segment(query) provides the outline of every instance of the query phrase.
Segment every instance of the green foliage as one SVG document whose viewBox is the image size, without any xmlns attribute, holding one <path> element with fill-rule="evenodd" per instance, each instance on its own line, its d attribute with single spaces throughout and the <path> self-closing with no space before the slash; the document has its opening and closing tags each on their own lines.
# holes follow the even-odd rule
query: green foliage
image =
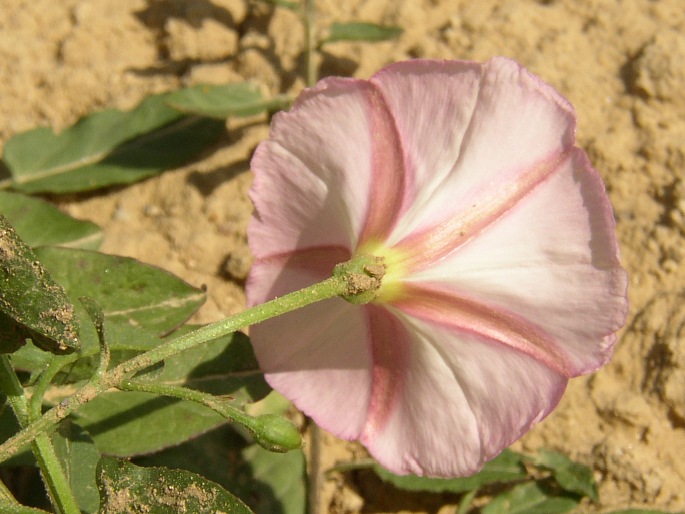
<svg viewBox="0 0 685 514">
<path fill-rule="evenodd" d="M 99 496 L 96 481 L 96 467 L 100 458 L 100 454 L 89 435 L 73 422 L 65 421 L 51 437 L 54 448 L 74 493 L 80 509 L 84 512 L 95 512 L 99 504 Z"/>
<path fill-rule="evenodd" d="M 146 466 L 178 467 L 201 475 L 217 483 L 241 499 L 257 514 L 301 514 L 306 512 L 306 481 L 304 456 L 302 450 L 295 450 L 284 454 L 268 452 L 256 444 L 251 443 L 248 437 L 240 435 L 230 427 L 224 426 L 190 440 L 179 446 L 169 448 L 153 455 L 137 458 L 134 463 Z"/>
<path fill-rule="evenodd" d="M 261 499 L 252 506 L 257 514 L 299 514 L 306 511 L 305 462 L 303 453 L 299 451 L 294 451 L 283 454 L 273 454 L 258 445 L 254 444 L 244 449 L 241 455 L 246 464 L 238 471 L 247 475 L 250 479 L 247 483 L 250 490 L 242 492 L 241 497 L 248 497 L 256 494 Z"/>
<path fill-rule="evenodd" d="M 217 484 L 201 476 L 187 471 L 162 468 L 142 468 L 125 461 L 106 457 L 99 461 L 97 475 L 101 501 L 99 512 L 154 512 L 160 514 L 175 514 L 179 512 L 229 512 L 235 514 L 250 514 L 250 510 L 245 504 Z"/>
<path fill-rule="evenodd" d="M 282 108 L 290 103 L 290 99 L 277 98 L 272 100 L 265 100 L 260 91 L 253 83 L 236 83 L 224 85 L 198 85 L 176 91 L 168 95 L 166 99 L 167 104 L 179 111 L 222 120 L 232 116 L 240 117 L 258 114 L 269 110 Z"/>
<path fill-rule="evenodd" d="M 4 215 L 22 239 L 31 247 L 52 245 L 95 250 L 99 247 L 103 237 L 102 230 L 96 225 L 88 221 L 77 220 L 65 214 L 48 202 L 20 194 L 6 191 L 0 191 L 0 214 Z"/>
<path fill-rule="evenodd" d="M 580 504 L 578 497 L 560 495 L 559 493 L 539 482 L 528 482 L 519 485 L 497 496 L 487 505 L 481 509 L 481 514 L 561 514 L 569 512 Z"/>
<path fill-rule="evenodd" d="M 250 504 L 256 514 L 298 514 L 306 512 L 306 475 L 304 455 L 301 448 L 284 454 L 273 454 L 256 444 L 251 444 L 242 449 L 235 472 L 239 477 L 244 476 L 246 480 L 236 480 L 232 490 L 242 498 L 255 498 Z M 281 415 L 286 412 L 290 404 L 286 399 L 276 392 L 271 394 L 250 408 L 250 413 L 259 417 Z"/>
<path fill-rule="evenodd" d="M 77 414 L 78 422 L 90 433 L 100 450 L 104 453 L 123 457 L 151 453 L 176 445 L 225 423 L 225 418 L 204 406 L 194 402 L 162 397 L 149 393 L 112 391 L 100 395 L 94 400 L 80 408 Z M 270 392 L 259 370 L 248 340 L 243 334 L 237 333 L 200 346 L 167 360 L 163 369 L 154 378 L 154 384 L 180 384 L 195 389 L 221 396 L 229 396 L 236 407 L 241 407 L 244 403 L 258 400 Z"/>
<path fill-rule="evenodd" d="M 89 297 L 99 304 L 107 319 L 135 326 L 141 326 L 160 335 L 170 332 L 190 317 L 205 300 L 205 292 L 192 286 L 172 274 L 154 266 L 145 264 L 131 258 L 110 255 L 84 250 L 49 247 L 36 249 L 36 254 L 42 263 L 64 287 L 71 298 Z"/>
<path fill-rule="evenodd" d="M 479 511 L 483 514 L 558 514 L 569 512 L 577 507 L 584 496 L 594 501 L 599 501 L 596 484 L 589 468 L 581 464 L 574 462 L 564 455 L 544 450 L 534 457 L 526 456 L 506 449 L 500 456 L 485 464 L 482 471 L 470 477 L 454 479 L 435 479 L 412 476 L 397 476 L 375 464 L 371 466 L 375 473 L 383 480 L 400 489 L 417 492 L 438 493 L 465 493 L 459 508 L 461 514 L 468 512 L 472 500 L 480 492 L 488 496 L 494 485 L 498 493 Z M 538 469 L 534 476 L 549 474 L 548 478 L 533 481 L 524 464 L 529 463 Z M 350 465 L 351 470 L 360 466 Z M 344 464 L 338 469 L 345 470 Z M 512 484 L 507 489 L 506 484 Z"/>
<path fill-rule="evenodd" d="M 12 175 L 13 180 L 11 186 L 15 190 L 32 193 L 41 192 L 61 193 L 92 190 L 115 184 L 132 183 L 185 163 L 213 142 L 224 129 L 224 123 L 216 120 L 188 116 L 166 105 L 166 94 L 147 97 L 132 111 L 107 110 L 84 117 L 73 126 L 58 134 L 47 128 L 38 128 L 16 135 L 6 143 L 3 158 Z"/>
<path fill-rule="evenodd" d="M 69 353 L 79 348 L 78 327 L 74 313 L 74 308 L 61 285 L 54 280 L 28 245 L 24 243 L 6 219 L 0 213 L 0 352 L 9 353 L 18 349 L 22 345 L 25 338 L 30 338 L 38 347 L 53 353 Z"/>
<path fill-rule="evenodd" d="M 341 41 L 360 41 L 375 42 L 384 41 L 397 38 L 403 33 L 403 28 L 392 26 L 384 26 L 372 23 L 358 22 L 350 23 L 334 23 L 329 26 L 327 35 L 320 41 L 319 45 Z"/>
<path fill-rule="evenodd" d="M 489 484 L 524 479 L 527 475 L 521 455 L 510 450 L 506 450 L 492 461 L 486 463 L 482 471 L 470 477 L 450 479 L 441 479 L 421 477 L 410 475 L 399 476 L 391 473 L 378 465 L 373 466 L 374 472 L 383 480 L 392 484 L 398 488 L 411 491 L 421 491 L 437 493 L 442 492 L 460 493 L 470 491 Z"/>
<path fill-rule="evenodd" d="M 205 300 L 205 293 L 167 272 L 151 265 L 147 265 L 133 259 L 85 250 L 53 247 L 42 247 L 35 250 L 35 255 L 50 273 L 64 288 L 73 305 L 79 323 L 82 348 L 78 355 L 82 360 L 75 366 L 72 381 L 85 378 L 97 363 L 99 344 L 96 331 L 88 315 L 77 299 L 88 296 L 102 308 L 108 327 L 110 349 L 119 356 L 114 358 L 115 362 L 138 352 L 146 350 L 161 343 L 160 336 L 170 332 L 190 317 Z M 50 355 L 42 355 L 29 345 L 17 352 L 14 361 L 19 368 L 31 371 L 39 369 L 50 361 Z"/>
<path fill-rule="evenodd" d="M 545 450 L 541 450 L 534 460 L 535 464 L 539 467 L 551 471 L 553 476 L 556 481 L 564 490 L 584 496 L 589 497 L 592 501 L 599 502 L 599 497 L 596 484 L 593 477 L 592 471 L 589 467 L 573 461 L 564 455 L 558 453 Z"/>
</svg>

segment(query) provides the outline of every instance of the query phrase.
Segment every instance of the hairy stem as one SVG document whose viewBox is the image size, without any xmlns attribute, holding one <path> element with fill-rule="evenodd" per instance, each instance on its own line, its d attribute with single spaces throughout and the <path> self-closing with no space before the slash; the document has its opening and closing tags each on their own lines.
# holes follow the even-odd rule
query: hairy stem
<svg viewBox="0 0 685 514">
<path fill-rule="evenodd" d="M 71 489 L 67 478 L 56 454 L 49 436 L 42 431 L 31 441 L 33 453 L 38 463 L 45 484 L 56 512 L 63 514 L 79 514 L 80 510 Z M 0 354 L 0 384 L 11 406 L 20 425 L 24 429 L 32 421 L 33 415 L 23 389 L 11 365 L 8 356 Z"/>
<path fill-rule="evenodd" d="M 242 410 L 235 407 L 218 397 L 207 393 L 190 389 L 184 387 L 161 384 L 157 384 L 151 381 L 133 380 L 123 380 L 119 386 L 120 390 L 131 391 L 144 392 L 181 399 L 182 400 L 191 401 L 202 404 L 218 413 L 224 417 L 245 425 L 250 429 L 250 423 L 253 418 L 248 415 Z"/>
<path fill-rule="evenodd" d="M 359 289 L 359 282 L 368 282 L 369 289 L 376 290 L 380 285 L 380 280 L 364 281 L 359 279 L 375 275 L 366 271 L 375 261 L 371 257 L 363 255 L 337 266 L 334 276 L 321 282 L 257 306 L 215 323 L 203 327 L 193 332 L 173 338 L 161 345 L 122 363 L 110 370 L 96 375 L 73 395 L 65 399 L 37 419 L 33 420 L 18 433 L 0 445 L 0 461 L 6 459 L 50 429 L 80 406 L 92 400 L 108 389 L 119 386 L 133 374 L 182 352 L 236 331 L 241 328 L 258 323 L 322 300 L 340 296 L 350 300 L 367 292 Z M 28 415 L 20 413 L 25 421 Z"/>
</svg>

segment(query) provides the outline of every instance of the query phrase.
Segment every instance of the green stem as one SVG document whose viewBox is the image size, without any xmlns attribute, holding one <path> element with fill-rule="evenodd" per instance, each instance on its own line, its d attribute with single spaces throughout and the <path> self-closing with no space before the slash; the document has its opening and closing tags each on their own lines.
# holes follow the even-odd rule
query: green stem
<svg viewBox="0 0 685 514">
<path fill-rule="evenodd" d="M 374 263 L 374 259 L 363 255 L 337 266 L 333 276 L 321 282 L 249 309 L 223 320 L 203 327 L 193 332 L 173 338 L 166 343 L 124 362 L 85 385 L 70 397 L 65 399 L 0 446 L 0 461 L 5 460 L 42 434 L 53 427 L 77 408 L 93 399 L 106 390 L 118 386 L 131 375 L 150 366 L 182 352 L 235 331 L 328 298 L 339 296 L 349 299 L 363 292 L 358 289 L 358 280 L 361 273 L 367 278 L 371 275 L 375 282 L 368 289 L 376 290 L 380 285 L 380 280 L 376 280 L 374 275 L 367 273 L 367 268 Z"/>
<path fill-rule="evenodd" d="M 167 396 L 202 404 L 218 413 L 224 417 L 244 425 L 248 428 L 251 428 L 253 418 L 240 409 L 236 408 L 225 401 L 213 395 L 179 386 L 174 386 L 138 380 L 124 380 L 119 384 L 119 389 L 126 391 L 132 391 L 152 393 L 158 395 Z"/>
<path fill-rule="evenodd" d="M 59 514 L 79 514 L 80 510 L 71 489 L 67 478 L 56 454 L 50 438 L 44 431 L 37 434 L 32 442 L 32 450 L 36 459 L 54 507 Z M 12 367 L 8 355 L 0 355 L 0 384 L 6 395 L 20 425 L 24 430 L 32 419 L 32 413 L 22 387 Z"/>
<path fill-rule="evenodd" d="M 4 483 L 0 479 L 0 502 L 7 502 L 19 505 L 14 497 L 10 491 Z"/>
<path fill-rule="evenodd" d="M 308 503 L 309 507 L 308 514 L 319 514 L 320 495 L 321 487 L 321 432 L 319 426 L 312 420 L 310 420 L 310 438 L 309 459 L 308 482 Z"/>
<path fill-rule="evenodd" d="M 118 386 L 120 390 L 143 392 L 172 397 L 201 404 L 211 409 L 227 419 L 241 424 L 250 431 L 255 441 L 267 450 L 275 452 L 284 452 L 301 448 L 302 440 L 299 430 L 294 424 L 285 418 L 272 414 L 264 414 L 254 417 L 230 404 L 225 398 L 183 387 L 156 383 L 144 380 L 123 380 Z"/>
<path fill-rule="evenodd" d="M 0 354 L 0 385 L 19 423 L 23 427 L 29 423 L 28 414 L 27 401 L 22 387 L 6 354 Z"/>
<path fill-rule="evenodd" d="M 310 87 L 316 83 L 317 77 L 317 72 L 315 58 L 315 54 L 314 56 L 316 46 L 315 37 L 315 9 L 314 0 L 305 0 L 304 11 L 305 46 L 306 72 L 306 78 L 307 86 Z"/>
<path fill-rule="evenodd" d="M 470 509 L 472 502 L 479 490 L 478 489 L 474 489 L 463 496 L 460 501 L 457 512 L 456 514 L 466 514 Z"/>
<path fill-rule="evenodd" d="M 29 410 L 32 420 L 38 419 L 41 415 L 42 411 L 43 399 L 55 376 L 66 366 L 74 362 L 79 358 L 78 354 L 70 354 L 72 355 L 55 356 L 40 374 L 32 390 L 32 394 L 29 403 Z"/>
</svg>

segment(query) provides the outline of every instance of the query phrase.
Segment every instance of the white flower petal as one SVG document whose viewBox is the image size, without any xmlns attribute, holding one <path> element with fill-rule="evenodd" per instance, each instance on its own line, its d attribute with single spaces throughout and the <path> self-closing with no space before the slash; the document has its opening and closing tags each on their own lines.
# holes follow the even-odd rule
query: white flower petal
<svg viewBox="0 0 685 514">
<path fill-rule="evenodd" d="M 250 330 L 250 337 L 259 363 L 269 384 L 294 402 L 297 407 L 314 418 L 321 426 L 343 438 L 357 438 L 365 423 L 371 388 L 371 362 L 368 323 L 362 307 L 350 304 L 341 299 L 335 298 L 323 301 L 253 326 Z M 252 303 L 259 303 L 260 297 L 283 294 L 311 284 L 316 278 L 311 269 L 295 267 L 285 270 L 281 262 L 260 262 L 252 277 L 256 284 L 270 284 L 269 291 L 250 289 Z"/>
<path fill-rule="evenodd" d="M 389 243 L 393 243 L 422 231 L 430 231 L 439 224 L 475 209 L 495 210 L 501 204 L 505 204 L 520 187 L 520 182 L 533 183 L 550 170 L 549 164 L 571 149 L 574 141 L 575 119 L 571 105 L 550 86 L 528 72 L 515 62 L 504 58 L 495 58 L 484 64 L 475 105 L 470 97 L 465 100 L 471 114 L 463 136 L 460 140 L 460 150 L 446 176 L 442 170 L 435 170 L 437 183 L 430 184 L 430 202 L 415 204 L 398 226 Z M 454 123 L 464 124 L 463 116 L 459 110 Z M 443 116 L 451 118 L 454 110 L 445 110 Z M 427 141 L 435 137 L 428 132 L 422 135 Z"/>
<path fill-rule="evenodd" d="M 451 288 L 455 296 L 478 302 L 492 309 L 512 313 L 532 323 L 551 338 L 551 342 L 565 353 L 570 363 L 569 374 L 575 375 L 596 370 L 609 359 L 615 338 L 614 333 L 625 321 L 627 277 L 619 262 L 612 213 L 599 176 L 590 166 L 583 153 L 577 149 L 554 174 L 529 193 L 524 199 L 444 259 L 411 276 L 412 283 L 436 284 Z"/>
<path fill-rule="evenodd" d="M 363 436 L 362 440 L 381 464 L 396 473 L 451 477 L 473 474 L 481 468 L 484 462 L 493 458 L 548 414 L 557 404 L 565 388 L 566 379 L 538 361 L 500 344 L 468 333 L 454 331 L 397 314 L 404 321 L 410 341 L 410 355 L 406 360 L 407 368 L 393 370 L 399 375 L 397 397 L 384 425 Z"/>
</svg>

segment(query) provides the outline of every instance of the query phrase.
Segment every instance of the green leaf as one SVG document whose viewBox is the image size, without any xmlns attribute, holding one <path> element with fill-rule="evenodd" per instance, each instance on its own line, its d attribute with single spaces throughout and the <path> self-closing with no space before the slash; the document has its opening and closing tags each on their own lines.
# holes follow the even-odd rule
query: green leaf
<svg viewBox="0 0 685 514">
<path fill-rule="evenodd" d="M 247 336 L 239 331 L 187 351 L 166 361 L 163 372 L 156 378 L 154 382 L 179 384 L 215 395 L 230 395 L 237 404 L 242 405 L 247 402 L 253 402 L 264 398 L 271 390 L 266 383 L 253 352 L 252 346 Z M 182 333 L 187 331 L 192 327 L 183 327 Z"/>
<path fill-rule="evenodd" d="M 55 281 L 38 259 L 35 253 L 21 239 L 4 217 L 0 213 L 0 351 L 7 353 L 17 350 L 25 338 L 29 338 L 37 345 L 47 351 L 60 354 L 74 352 L 80 345 L 78 338 L 78 327 L 75 320 L 74 308 L 61 285 Z"/>
<path fill-rule="evenodd" d="M 68 420 L 64 420 L 59 426 L 58 430 L 51 438 L 57 455 L 60 461 L 79 506 L 83 512 L 95 512 L 99 504 L 99 497 L 96 480 L 96 468 L 100 455 L 89 435 L 76 425 Z"/>
<path fill-rule="evenodd" d="M 26 192 L 46 192 L 59 193 L 90 190 L 110 185 L 131 183 L 183 164 L 198 154 L 224 130 L 225 124 L 219 121 L 186 116 L 165 104 L 165 95 L 155 95 L 147 98 L 131 111 L 107 110 L 84 117 L 73 126 L 58 134 L 47 128 L 38 128 L 16 135 L 7 142 L 4 149 L 4 160 L 12 175 L 14 189 Z"/>
<path fill-rule="evenodd" d="M 458 509 L 456 514 L 467 514 L 469 511 L 473 500 L 476 496 L 479 490 L 475 489 L 468 492 L 463 495 L 459 502 Z"/>
<path fill-rule="evenodd" d="M 558 453 L 545 450 L 541 450 L 534 460 L 535 465 L 551 471 L 556 481 L 561 487 L 567 491 L 589 497 L 593 502 L 599 502 L 599 497 L 596 483 L 593 476 L 592 471 L 589 467 L 573 461 L 564 455 Z"/>
<path fill-rule="evenodd" d="M 482 514 L 561 514 L 569 512 L 578 506 L 580 502 L 577 498 L 556 495 L 538 482 L 528 482 L 516 486 L 510 490 L 497 496 L 487 505 L 481 509 Z"/>
<path fill-rule="evenodd" d="M 352 22 L 350 23 L 335 23 L 331 24 L 328 30 L 328 34 L 320 41 L 319 46 L 332 42 L 343 41 L 368 41 L 372 42 L 383 41 L 397 38 L 403 33 L 403 29 L 395 26 L 384 26 L 371 23 L 359 22 Z"/>
<path fill-rule="evenodd" d="M 75 308 L 76 315 L 80 323 L 80 336 L 83 345 L 79 354 L 83 358 L 72 366 L 70 376 L 60 376 L 63 381 L 72 382 L 89 377 L 99 361 L 99 344 L 97 334 L 91 321 L 78 299 L 85 296 L 97 302 L 104 311 L 113 366 L 136 353 L 153 348 L 162 342 L 159 336 L 168 333 L 189 318 L 205 300 L 205 294 L 202 290 L 192 287 L 177 277 L 156 267 L 142 263 L 133 259 L 83 250 L 51 247 L 36 248 L 36 253 L 49 271 L 65 288 Z M 51 360 L 51 356 L 38 351 L 30 345 L 26 345 L 13 355 L 13 362 L 18 369 L 33 371 L 41 369 Z"/>
<path fill-rule="evenodd" d="M 77 220 L 65 214 L 51 204 L 42 200 L 6 191 L 0 191 L 0 213 L 4 215 L 14 227 L 21 238 L 31 247 L 42 246 L 62 246 L 97 250 L 103 239 L 102 230 L 96 225 L 88 221 Z"/>
<path fill-rule="evenodd" d="M 217 484 L 208 480 L 203 477 L 187 471 L 162 468 L 146 468 L 138 467 L 125 461 L 104 457 L 98 465 L 98 483 L 101 500 L 99 513 L 103 514 L 115 512 L 153 512 L 157 514 L 175 514 L 181 512 L 222 512 L 234 514 L 247 514 L 251 512 L 247 506 Z"/>
<path fill-rule="evenodd" d="M 154 266 L 142 263 L 132 258 L 110 255 L 84 250 L 50 247 L 36 248 L 36 255 L 50 272 L 64 287 L 71 298 L 89 297 L 99 304 L 108 320 L 116 320 L 135 326 L 142 326 L 161 335 L 169 332 L 187 320 L 205 300 L 205 293 L 201 290 L 193 287 L 172 274 Z M 97 337 L 93 342 L 97 345 Z"/>
<path fill-rule="evenodd" d="M 237 431 L 229 425 L 224 425 L 184 442 L 177 446 L 173 446 L 153 454 L 137 457 L 132 461 L 134 464 L 149 467 L 171 467 L 183 469 L 203 476 L 208 479 L 213 481 L 245 500 L 248 496 L 241 496 L 232 490 L 232 484 L 238 480 L 234 469 L 242 458 L 240 453 L 248 444 L 243 436 L 239 435 Z"/>
<path fill-rule="evenodd" d="M 203 405 L 192 402 L 160 397 L 148 393 L 132 392 L 107 392 L 81 407 L 77 413 L 80 424 L 90 433 L 99 449 L 104 453 L 120 456 L 127 456 L 151 453 L 178 444 L 225 423 L 226 419 Z M 183 385 L 217 395 L 229 395 L 238 408 L 245 402 L 262 399 L 270 390 L 263 378 L 246 336 L 237 333 L 216 340 L 187 351 L 166 361 L 164 368 L 155 379 L 155 383 L 164 384 Z"/>
<path fill-rule="evenodd" d="M 111 367 L 137 354 L 155 347 L 164 341 L 157 334 L 141 326 L 134 326 L 118 318 L 114 319 L 106 319 L 107 330 L 111 357 Z M 59 373 L 57 381 L 62 384 L 72 383 L 89 378 L 99 363 L 99 347 L 94 326 L 88 322 L 88 316 L 80 304 L 76 302 L 75 307 L 77 316 L 81 324 L 80 334 L 82 343 L 82 347 L 79 353 L 79 359 Z M 25 371 L 38 371 L 44 368 L 52 359 L 52 355 L 41 351 L 32 345 L 26 345 L 13 354 L 12 358 L 15 368 Z"/>
<path fill-rule="evenodd" d="M 231 116 L 243 117 L 258 114 L 276 108 L 280 108 L 290 102 L 280 98 L 269 100 L 264 99 L 258 88 L 253 84 L 247 82 L 222 85 L 199 85 L 179 90 L 169 94 L 166 101 L 169 106 L 185 113 L 194 114 L 223 120 Z"/>
<path fill-rule="evenodd" d="M 189 441 L 180 446 L 169 448 L 159 453 L 149 456 L 137 458 L 136 462 L 144 465 L 165 466 L 173 465 L 199 474 L 218 483 L 241 499 L 258 514 L 301 514 L 306 511 L 306 482 L 303 451 L 297 450 L 283 454 L 275 454 L 262 449 L 257 444 L 251 444 L 230 427 L 224 426 Z"/>
<path fill-rule="evenodd" d="M 447 479 L 440 479 L 421 477 L 410 475 L 399 476 L 393 474 L 376 464 L 373 468 L 377 475 L 383 480 L 390 483 L 398 488 L 411 491 L 442 492 L 460 493 L 470 491 L 495 482 L 504 482 L 523 479 L 527 476 L 522 460 L 522 455 L 506 449 L 499 456 L 485 464 L 482 471 L 470 477 Z"/>
<path fill-rule="evenodd" d="M 278 512 L 285 514 L 299 514 L 306 511 L 306 484 L 305 461 L 303 452 L 299 450 L 281 454 L 276 454 L 268 451 L 256 444 L 247 447 L 241 454 L 246 464 L 243 472 L 249 473 L 253 481 L 253 487 L 250 496 L 260 498 L 260 501 L 251 505 L 257 514 L 268 514 Z"/>
<path fill-rule="evenodd" d="M 190 438 L 214 428 L 226 422 L 226 419 L 200 404 L 163 397 L 148 393 L 134 392 L 107 392 L 81 407 L 77 413 L 77 420 L 92 436 L 98 449 L 103 453 L 123 457 L 151 453 L 182 442 Z"/>
</svg>

